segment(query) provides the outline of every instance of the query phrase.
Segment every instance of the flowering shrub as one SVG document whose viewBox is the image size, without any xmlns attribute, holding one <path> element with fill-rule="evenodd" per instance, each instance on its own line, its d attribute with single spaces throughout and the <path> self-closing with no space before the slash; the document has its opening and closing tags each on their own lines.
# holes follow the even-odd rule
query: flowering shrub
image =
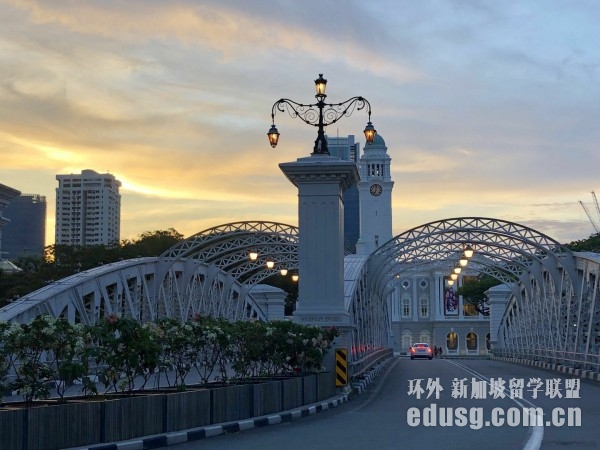
<svg viewBox="0 0 600 450">
<path fill-rule="evenodd" d="M 238 378 L 256 377 L 264 374 L 262 367 L 266 359 L 269 357 L 266 351 L 267 347 L 265 340 L 266 334 L 266 324 L 262 322 L 236 322 L 233 327 L 231 348 L 233 353 L 233 362 L 232 366 Z"/>
<path fill-rule="evenodd" d="M 55 324 L 54 319 L 47 316 L 38 316 L 31 323 L 20 325 L 21 331 L 14 334 L 12 343 L 14 354 L 13 367 L 17 376 L 12 385 L 13 389 L 19 390 L 24 397 L 26 403 L 30 404 L 35 398 L 48 398 L 50 391 L 47 381 L 52 379 L 53 372 L 51 367 L 42 361 L 42 353 L 51 351 L 55 330 Z"/>
<path fill-rule="evenodd" d="M 64 318 L 60 318 L 56 319 L 50 316 L 41 316 L 35 319 L 39 319 L 46 323 L 47 329 L 44 333 L 48 339 L 46 342 L 49 350 L 47 353 L 46 362 L 51 371 L 50 379 L 57 380 L 61 380 L 56 385 L 56 392 L 62 400 L 66 390 L 73 384 L 74 380 L 81 379 L 89 372 L 88 358 L 86 340 L 89 341 L 87 328 L 80 324 L 73 324 Z"/>
<path fill-rule="evenodd" d="M 186 377 L 195 368 L 203 384 L 215 379 L 228 382 L 228 370 L 233 369 L 235 378 L 284 375 L 302 371 L 320 371 L 324 356 L 339 332 L 334 328 L 327 329 L 301 325 L 287 321 L 263 322 L 255 321 L 230 323 L 223 319 L 197 316 L 191 321 L 182 323 L 170 318 L 142 325 L 131 319 L 110 315 L 93 326 L 69 323 L 66 319 L 42 315 L 25 325 L 0 323 L 0 388 L 19 390 L 29 405 L 35 399 L 47 398 L 50 393 L 50 382 L 55 382 L 57 395 L 62 399 L 66 390 L 77 378 L 84 381 L 83 393 L 98 394 L 96 387 L 89 376 L 93 361 L 95 373 L 108 392 L 131 392 L 136 389 L 144 389 L 153 374 L 165 373 L 168 385 L 182 390 L 186 388 Z M 15 380 L 10 383 L 6 382 L 9 371 L 15 374 Z"/>
<path fill-rule="evenodd" d="M 2 395 L 4 391 L 10 387 L 6 382 L 7 376 L 11 368 L 13 367 L 15 358 L 15 351 L 14 347 L 17 335 L 22 331 L 19 325 L 4 322 L 0 322 L 0 403 L 2 400 Z"/>
<path fill-rule="evenodd" d="M 152 324 L 141 325 L 133 319 L 116 317 L 112 314 L 98 323 L 92 330 L 94 345 L 91 352 L 98 368 L 98 377 L 108 391 L 123 392 L 131 393 L 135 388 L 135 379 L 140 377 L 143 381 L 139 388 L 143 389 L 159 364 L 162 351 L 162 344 L 156 332 L 156 327 Z"/>
<path fill-rule="evenodd" d="M 215 372 L 218 371 L 220 381 L 226 382 L 228 378 L 227 369 L 228 364 L 232 356 L 232 351 L 231 346 L 233 325 L 224 319 L 218 318 L 196 316 L 193 321 L 194 325 L 194 339 L 193 344 L 196 351 L 196 358 L 194 365 L 200 377 L 201 381 L 205 383 L 209 382 Z"/>
<path fill-rule="evenodd" d="M 233 325 L 235 329 L 233 350 L 234 354 L 233 365 L 237 377 L 244 378 L 251 376 L 270 376 L 287 374 L 299 371 L 311 371 L 320 370 L 325 354 L 339 333 L 335 327 L 325 331 L 321 327 L 300 325 L 289 321 L 276 321 L 267 323 L 259 322 L 238 322 Z"/>
<path fill-rule="evenodd" d="M 158 322 L 155 332 L 162 345 L 162 354 L 160 360 L 160 364 L 161 372 L 165 372 L 168 385 L 181 389 L 185 389 L 185 380 L 192 367 L 190 361 L 195 360 L 197 351 L 194 347 L 194 340 L 195 336 L 193 326 L 190 322 L 182 323 L 173 319 L 163 319 Z M 168 370 L 172 370 L 174 374 L 173 384 L 171 384 L 171 380 L 168 375 Z"/>
<path fill-rule="evenodd" d="M 334 339 L 340 334 L 336 328 L 332 328 L 325 330 L 316 326 L 305 326 L 293 323 L 286 326 L 282 324 L 285 328 L 285 341 L 287 345 L 283 350 L 283 354 L 287 355 L 285 359 L 289 358 L 286 365 L 294 369 L 300 369 L 307 372 L 320 370 L 325 355 L 327 351 L 331 346 Z"/>
</svg>

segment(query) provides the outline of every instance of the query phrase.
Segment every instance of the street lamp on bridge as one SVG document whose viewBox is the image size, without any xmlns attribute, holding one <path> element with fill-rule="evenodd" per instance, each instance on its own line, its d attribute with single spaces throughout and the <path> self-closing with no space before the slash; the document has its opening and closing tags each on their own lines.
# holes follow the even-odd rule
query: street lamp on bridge
<svg viewBox="0 0 600 450">
<path fill-rule="evenodd" d="M 340 103 L 325 103 L 326 94 L 325 93 L 327 80 L 323 78 L 323 74 L 319 74 L 319 78 L 315 80 L 315 84 L 317 103 L 311 104 L 301 104 L 289 99 L 283 98 L 275 102 L 272 107 L 272 125 L 267 134 L 270 144 L 274 149 L 277 145 L 280 134 L 276 128 L 274 119 L 277 110 L 281 112 L 287 111 L 292 118 L 299 118 L 306 123 L 319 128 L 312 155 L 329 155 L 324 129 L 328 125 L 334 124 L 344 116 L 350 116 L 356 110 L 361 110 L 367 106 L 368 122 L 364 130 L 367 144 L 372 144 L 377 133 L 371 122 L 371 104 L 363 97 L 357 96 Z"/>
</svg>

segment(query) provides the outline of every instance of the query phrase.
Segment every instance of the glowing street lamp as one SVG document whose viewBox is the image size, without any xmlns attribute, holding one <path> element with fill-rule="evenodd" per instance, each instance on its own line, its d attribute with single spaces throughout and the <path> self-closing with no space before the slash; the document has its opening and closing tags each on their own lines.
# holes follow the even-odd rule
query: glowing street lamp
<svg viewBox="0 0 600 450">
<path fill-rule="evenodd" d="M 371 121 L 371 104 L 363 97 L 357 96 L 340 103 L 324 103 L 327 80 L 323 78 L 323 74 L 319 74 L 319 78 L 315 80 L 315 86 L 317 103 L 311 104 L 301 104 L 289 99 L 283 98 L 275 102 L 272 107 L 272 124 L 267 134 L 270 145 L 274 148 L 277 146 L 280 134 L 276 128 L 274 120 L 276 111 L 287 112 L 294 118 L 299 118 L 306 123 L 319 128 L 312 155 L 329 155 L 327 143 L 324 131 L 325 127 L 335 123 L 345 116 L 349 116 L 356 110 L 360 110 L 367 107 L 368 121 L 364 131 L 367 145 L 372 144 L 376 135 L 376 131 Z"/>
<path fill-rule="evenodd" d="M 464 250 L 464 256 L 469 259 L 473 256 L 474 252 L 473 248 L 469 245 L 467 245 Z"/>
</svg>

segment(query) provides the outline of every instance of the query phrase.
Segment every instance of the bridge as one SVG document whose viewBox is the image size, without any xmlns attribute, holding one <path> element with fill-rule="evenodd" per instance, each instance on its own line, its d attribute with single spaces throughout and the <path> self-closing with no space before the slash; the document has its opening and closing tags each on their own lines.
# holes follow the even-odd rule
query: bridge
<svg viewBox="0 0 600 450">
<path fill-rule="evenodd" d="M 467 244 L 476 251 L 469 262 L 470 269 L 489 275 L 501 281 L 502 285 L 489 291 L 492 353 L 496 356 L 557 363 L 582 370 L 598 372 L 600 363 L 600 255 L 591 253 L 573 253 L 555 240 L 528 227 L 497 219 L 474 217 L 463 217 L 429 223 L 401 233 L 368 256 L 346 255 L 344 259 L 344 307 L 350 318 L 351 340 L 349 359 L 352 376 L 358 377 L 393 346 L 390 313 L 390 300 L 398 280 L 410 277 L 426 268 L 450 272 Z M 186 321 L 198 314 L 226 318 L 231 321 L 283 319 L 284 291 L 260 283 L 284 269 L 291 273 L 298 270 L 298 229 L 291 225 L 269 222 L 236 222 L 210 228 L 185 239 L 158 257 L 132 259 L 104 265 L 57 281 L 1 309 L 0 320 L 26 323 L 38 315 L 47 314 L 87 324 L 94 324 L 103 316 L 114 314 L 146 322 L 166 317 Z M 247 256 L 254 251 L 259 255 L 254 261 Z M 273 264 L 267 267 L 267 257 Z"/>
</svg>

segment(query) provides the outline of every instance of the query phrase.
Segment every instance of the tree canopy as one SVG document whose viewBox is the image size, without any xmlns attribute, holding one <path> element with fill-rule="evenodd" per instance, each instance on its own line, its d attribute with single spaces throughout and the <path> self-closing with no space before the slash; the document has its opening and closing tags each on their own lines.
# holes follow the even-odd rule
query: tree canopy
<svg viewBox="0 0 600 450">
<path fill-rule="evenodd" d="M 0 307 L 1 307 L 48 284 L 79 272 L 113 262 L 140 257 L 148 257 L 159 256 L 174 245 L 183 240 L 184 236 L 171 227 L 170 229 L 144 232 L 135 240 L 123 240 L 115 245 L 79 246 L 53 245 L 47 246 L 43 257 L 34 257 L 30 256 L 18 258 L 13 261 L 23 271 L 15 273 L 5 273 L 0 270 Z M 292 314 L 297 297 L 298 289 L 298 284 L 291 281 L 290 277 L 283 277 L 277 274 L 266 279 L 264 283 L 283 289 L 288 293 L 285 308 L 286 315 Z"/>
<path fill-rule="evenodd" d="M 488 275 L 480 274 L 477 279 L 463 284 L 462 286 L 457 289 L 457 294 L 463 296 L 463 302 L 473 305 L 477 311 L 479 313 L 485 316 L 489 316 L 489 309 L 488 302 L 489 300 L 485 294 L 487 290 L 494 286 L 501 284 L 499 280 Z"/>
<path fill-rule="evenodd" d="M 585 239 L 574 241 L 564 245 L 568 248 L 573 251 L 586 252 L 586 251 L 600 253 L 600 233 L 596 233 Z"/>
<path fill-rule="evenodd" d="M 124 240 L 113 245 L 78 246 L 56 245 L 47 246 L 42 257 L 27 256 L 14 259 L 14 264 L 21 268 L 22 272 L 8 274 L 0 271 L 0 307 L 18 298 L 36 290 L 56 280 L 62 279 L 75 273 L 93 268 L 103 264 L 139 257 L 159 256 L 174 245 L 183 240 L 184 236 L 171 227 L 170 229 L 144 232 L 135 240 Z"/>
</svg>

